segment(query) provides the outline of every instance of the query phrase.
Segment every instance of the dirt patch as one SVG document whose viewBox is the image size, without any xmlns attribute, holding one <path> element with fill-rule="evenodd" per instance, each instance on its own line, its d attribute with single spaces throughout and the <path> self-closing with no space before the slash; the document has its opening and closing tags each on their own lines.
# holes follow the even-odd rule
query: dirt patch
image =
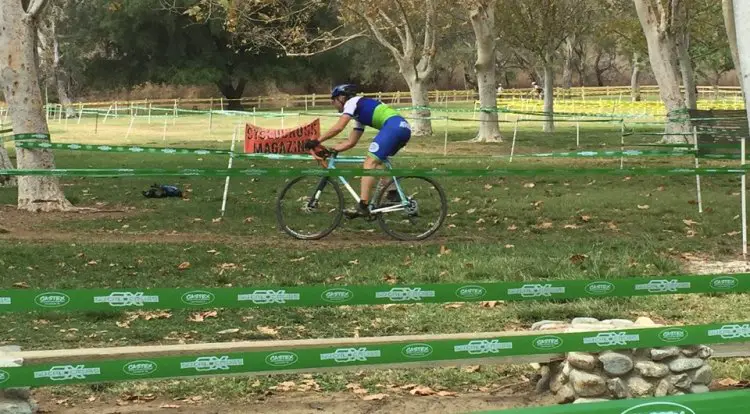
<svg viewBox="0 0 750 414">
<path fill-rule="evenodd" d="M 705 255 L 684 253 L 680 255 L 683 270 L 688 274 L 695 274 L 699 275 L 712 274 L 725 274 L 750 273 L 750 261 L 742 260 L 728 260 L 720 261 L 712 260 Z"/>
<path fill-rule="evenodd" d="M 382 234 L 342 232 L 335 232 L 322 240 L 311 242 L 294 239 L 280 232 L 276 235 L 248 236 L 213 233 L 181 233 L 173 231 L 132 232 L 78 231 L 56 228 L 53 223 L 73 219 L 95 219 L 108 218 L 116 220 L 144 213 L 128 207 L 110 209 L 102 211 L 90 211 L 38 214 L 18 210 L 13 206 L 2 206 L 0 210 L 0 240 L 34 242 L 44 243 L 53 242 L 89 243 L 95 240 L 99 244 L 128 244 L 137 243 L 154 244 L 173 243 L 177 244 L 192 243 L 213 243 L 244 247 L 286 247 L 310 250 L 324 250 L 332 248 L 353 249 L 372 246 L 402 246 L 409 243 L 392 239 Z M 486 239 L 471 237 L 443 237 L 437 236 L 418 244 L 423 245 L 434 245 L 461 242 L 486 241 Z"/>
<path fill-rule="evenodd" d="M 42 390 L 34 394 L 40 405 L 41 412 L 59 414 L 131 414 L 174 413 L 209 414 L 220 413 L 225 414 L 256 413 L 315 414 L 322 413 L 343 414 L 366 413 L 370 414 L 387 413 L 464 413 L 476 411 L 505 409 L 522 407 L 555 404 L 553 398 L 548 395 L 537 395 L 525 390 L 518 393 L 509 392 L 501 394 L 479 393 L 464 394 L 453 397 L 423 397 L 399 395 L 390 395 L 379 401 L 365 401 L 349 393 L 286 393 L 282 395 L 272 395 L 261 400 L 231 401 L 212 401 L 196 403 L 188 403 L 184 401 L 159 400 L 143 403 L 135 403 L 131 402 L 126 405 L 118 405 L 116 400 L 106 401 L 83 402 L 67 407 L 57 404 L 57 400 Z"/>
</svg>

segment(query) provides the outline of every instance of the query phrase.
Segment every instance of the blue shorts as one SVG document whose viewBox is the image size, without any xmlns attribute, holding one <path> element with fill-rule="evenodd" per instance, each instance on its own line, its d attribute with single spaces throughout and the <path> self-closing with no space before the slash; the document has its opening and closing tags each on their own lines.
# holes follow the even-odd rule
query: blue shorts
<svg viewBox="0 0 750 414">
<path fill-rule="evenodd" d="M 411 136 L 411 130 L 407 121 L 403 118 L 399 116 L 394 116 L 386 121 L 383 127 L 375 137 L 369 147 L 369 154 L 377 159 L 381 161 L 386 161 L 389 157 L 394 155 L 407 144 Z"/>
</svg>

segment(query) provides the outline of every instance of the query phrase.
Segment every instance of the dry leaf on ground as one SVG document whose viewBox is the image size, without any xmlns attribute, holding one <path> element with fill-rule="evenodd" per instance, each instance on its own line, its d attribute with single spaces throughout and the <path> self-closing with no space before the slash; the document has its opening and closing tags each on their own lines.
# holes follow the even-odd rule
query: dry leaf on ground
<svg viewBox="0 0 750 414">
<path fill-rule="evenodd" d="M 410 394 L 412 395 L 425 396 L 434 395 L 435 391 L 430 388 L 426 386 L 418 386 L 410 390 Z"/>
<path fill-rule="evenodd" d="M 188 320 L 194 322 L 202 322 L 207 318 L 216 318 L 217 316 L 217 311 L 213 310 L 215 311 L 206 311 L 193 313 L 189 318 Z"/>
<path fill-rule="evenodd" d="M 256 328 L 260 333 L 271 336 L 277 336 L 279 331 L 275 329 L 270 327 L 264 326 L 256 326 Z"/>
<path fill-rule="evenodd" d="M 457 395 L 457 393 L 448 391 L 441 391 L 437 392 L 437 395 L 441 397 L 456 397 Z"/>
<path fill-rule="evenodd" d="M 230 328 L 232 329 L 228 329 L 217 332 L 217 334 L 223 335 L 224 334 L 231 334 L 239 332 L 241 330 L 238 328 Z"/>
<path fill-rule="evenodd" d="M 367 395 L 362 398 L 365 401 L 377 401 L 382 400 L 388 396 L 387 394 L 379 393 L 380 394 L 375 394 Z"/>
<path fill-rule="evenodd" d="M 186 261 L 179 264 L 177 268 L 180 270 L 185 270 L 191 267 L 191 263 Z"/>
<path fill-rule="evenodd" d="M 638 205 L 637 208 L 642 210 L 646 210 L 650 208 L 650 206 L 648 205 Z"/>
</svg>

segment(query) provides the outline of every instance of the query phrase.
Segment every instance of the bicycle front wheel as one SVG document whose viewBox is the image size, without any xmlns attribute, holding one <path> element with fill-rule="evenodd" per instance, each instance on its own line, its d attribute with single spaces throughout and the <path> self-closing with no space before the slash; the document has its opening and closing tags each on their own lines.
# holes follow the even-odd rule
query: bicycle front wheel
<svg viewBox="0 0 750 414">
<path fill-rule="evenodd" d="M 342 218 L 344 202 L 343 195 L 337 183 L 328 177 L 321 177 L 304 176 L 292 180 L 281 192 L 277 200 L 276 212 L 278 224 L 282 230 L 293 237 L 303 240 L 316 240 L 324 237 L 331 233 L 340 223 Z"/>
<path fill-rule="evenodd" d="M 388 197 L 388 193 L 397 189 L 396 183 L 392 180 L 378 191 L 375 198 L 376 202 L 376 211 L 383 208 L 383 212 L 378 213 L 378 223 L 384 232 L 397 239 L 407 241 L 425 240 L 439 230 L 447 215 L 447 200 L 443 189 L 437 182 L 429 178 L 411 176 L 413 177 L 399 177 L 395 179 L 402 191 L 403 195 L 399 194 L 399 200 Z"/>
</svg>

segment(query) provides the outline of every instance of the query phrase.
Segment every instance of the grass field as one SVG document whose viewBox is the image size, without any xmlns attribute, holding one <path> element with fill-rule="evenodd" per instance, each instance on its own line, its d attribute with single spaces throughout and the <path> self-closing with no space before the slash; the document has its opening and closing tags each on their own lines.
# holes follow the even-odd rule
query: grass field
<svg viewBox="0 0 750 414">
<path fill-rule="evenodd" d="M 489 178 L 441 178 L 450 200 L 448 221 L 437 235 L 423 243 L 395 242 L 370 223 L 349 222 L 320 242 L 297 242 L 278 231 L 274 216 L 274 201 L 284 182 L 282 178 L 232 179 L 226 216 L 218 221 L 224 178 L 63 178 L 65 193 L 74 204 L 117 212 L 34 215 L 14 211 L 15 189 L 0 189 L 0 227 L 7 232 L 0 235 L 0 287 L 9 289 L 20 282 L 33 288 L 144 287 L 206 287 L 266 285 L 399 283 L 617 278 L 685 273 L 686 258 L 735 259 L 740 252 L 739 177 L 715 176 L 703 177 L 704 214 L 697 214 L 694 177 L 680 177 L 559 174 L 552 176 Z M 273 339 L 314 338 L 492 331 L 528 328 L 534 321 L 582 316 L 632 319 L 643 315 L 667 323 L 687 324 L 747 320 L 750 296 L 684 295 L 642 298 L 485 304 L 388 306 L 257 310 L 222 310 L 198 323 L 188 310 L 137 314 L 130 312 L 0 314 L 0 323 L 7 328 L 0 342 L 35 349 Z M 111 119 L 94 129 L 94 120 L 51 122 L 52 142 L 67 142 L 228 148 L 234 124 L 247 119 L 214 117 L 212 133 L 208 138 L 208 118 L 194 116 L 167 120 L 167 136 L 163 139 L 164 120 L 137 119 L 126 140 L 129 118 Z M 497 388 L 532 375 L 529 367 L 499 367 L 369 371 L 313 375 L 323 391 L 341 391 L 356 382 L 375 394 L 390 384 L 420 384 L 462 393 Z M 491 168 L 508 166 L 508 160 L 476 157 L 509 154 L 511 127 L 503 124 L 504 142 L 500 144 L 470 144 L 475 124 L 453 122 L 448 125 L 448 154 L 470 158 L 442 158 L 444 123 L 435 121 L 435 137 L 415 138 L 396 162 L 399 167 Z M 129 392 L 177 397 L 201 395 L 224 399 L 257 397 L 283 381 L 301 381 L 302 376 L 161 381 L 50 388 L 54 395 L 83 399 L 91 395 L 118 395 Z M 227 158 L 56 151 L 57 168 L 171 168 L 226 167 Z M 541 134 L 539 123 L 522 126 L 515 148 L 520 153 L 575 149 L 575 123 L 561 123 L 554 134 Z M 580 149 L 620 149 L 620 124 L 583 124 Z M 513 167 L 560 166 L 580 168 L 619 167 L 619 159 L 518 159 L 513 161 Z M 188 191 L 186 199 L 146 199 L 139 193 L 154 182 L 175 184 Z M 744 360 L 714 361 L 716 378 L 750 379 L 750 365 Z M 625 166 L 692 166 L 693 158 L 626 158 Z M 291 165 L 282 162 L 235 160 L 235 167 Z M 260 125 L 280 127 L 280 119 L 256 118 Z M 629 144 L 653 142 L 654 136 L 629 137 Z M 354 152 L 362 155 L 372 135 L 368 132 Z M 286 118 L 286 127 L 310 118 Z M 217 333 L 232 328 L 240 330 L 226 335 Z M 189 261 L 187 270 L 177 267 Z"/>
</svg>

